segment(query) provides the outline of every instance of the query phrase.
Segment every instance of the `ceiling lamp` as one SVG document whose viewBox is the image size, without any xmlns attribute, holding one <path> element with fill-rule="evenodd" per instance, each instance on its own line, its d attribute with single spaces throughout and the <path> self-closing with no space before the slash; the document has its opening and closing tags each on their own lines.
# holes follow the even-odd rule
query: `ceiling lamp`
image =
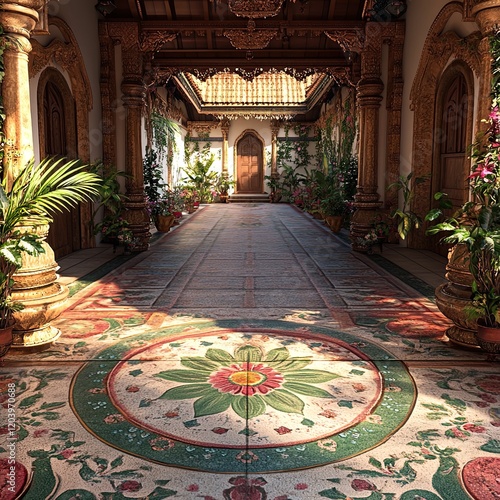
<svg viewBox="0 0 500 500">
<path fill-rule="evenodd" d="M 255 22 L 253 19 L 249 19 L 247 27 L 248 28 L 239 30 L 237 29 L 225 30 L 223 34 L 229 39 L 231 43 L 236 49 L 251 50 L 262 49 L 266 47 L 274 37 L 278 34 L 278 30 L 255 30 Z"/>
<path fill-rule="evenodd" d="M 95 9 L 105 17 L 109 14 L 111 14 L 116 8 L 116 6 L 113 0 L 98 0 L 97 4 L 95 5 Z"/>
</svg>

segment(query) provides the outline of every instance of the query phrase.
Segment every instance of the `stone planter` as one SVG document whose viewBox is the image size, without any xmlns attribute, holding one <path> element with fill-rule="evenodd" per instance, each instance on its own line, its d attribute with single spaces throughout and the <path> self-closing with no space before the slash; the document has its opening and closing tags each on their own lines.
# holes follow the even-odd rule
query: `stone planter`
<svg viewBox="0 0 500 500">
<path fill-rule="evenodd" d="M 471 320 L 465 312 L 466 308 L 472 304 L 471 297 L 472 291 L 471 286 L 473 279 L 468 269 L 468 253 L 465 245 L 457 245 L 450 250 L 448 257 L 448 263 L 446 267 L 446 277 L 448 282 L 441 285 L 435 290 L 436 304 L 442 313 L 455 324 L 446 331 L 446 333 L 449 339 L 454 343 L 464 347 L 475 348 L 479 347 L 476 338 L 477 324 L 475 320 Z"/>
</svg>

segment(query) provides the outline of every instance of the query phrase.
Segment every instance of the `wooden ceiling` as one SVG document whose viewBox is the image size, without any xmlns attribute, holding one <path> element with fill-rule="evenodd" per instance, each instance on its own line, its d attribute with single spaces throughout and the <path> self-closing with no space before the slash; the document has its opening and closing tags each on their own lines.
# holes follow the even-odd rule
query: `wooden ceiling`
<svg viewBox="0 0 500 500">
<path fill-rule="evenodd" d="M 364 29 L 363 12 L 365 0 L 284 0 L 276 15 L 265 18 L 235 15 L 228 4 L 263 5 L 262 0 L 115 0 L 116 9 L 105 17 L 110 21 L 140 21 L 142 33 L 163 33 L 163 38 L 154 51 L 153 66 L 158 69 L 177 73 L 190 72 L 203 80 L 217 72 L 235 72 L 249 80 L 263 72 L 284 70 L 300 80 L 312 73 L 324 73 L 332 75 L 350 73 L 351 63 L 332 33 Z"/>
</svg>

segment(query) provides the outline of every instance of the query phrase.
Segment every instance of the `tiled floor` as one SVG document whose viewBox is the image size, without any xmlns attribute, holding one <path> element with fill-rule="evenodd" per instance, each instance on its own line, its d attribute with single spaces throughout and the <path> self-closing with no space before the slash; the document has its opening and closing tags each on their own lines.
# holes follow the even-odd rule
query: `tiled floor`
<svg viewBox="0 0 500 500">
<path fill-rule="evenodd" d="M 445 281 L 445 267 L 448 259 L 433 252 L 424 250 L 415 250 L 395 244 L 385 244 L 381 254 L 377 247 L 375 253 L 404 270 L 420 279 L 432 287 L 436 287 Z M 118 248 L 114 254 L 111 244 L 102 244 L 96 248 L 77 251 L 66 257 L 59 259 L 60 271 L 60 281 L 65 284 L 71 283 L 115 258 L 123 253 L 123 248 Z M 348 238 L 348 230 L 342 229 L 343 238 L 346 242 Z M 315 221 L 313 222 L 322 225 L 323 223 Z M 189 216 L 185 216 L 185 220 L 189 220 Z M 153 245 L 158 241 L 155 237 Z"/>
<path fill-rule="evenodd" d="M 385 245 L 382 255 L 353 254 L 344 235 L 333 235 L 323 224 L 284 204 L 222 204 L 205 207 L 172 232 L 156 238 L 149 251 L 130 256 L 113 256 L 111 248 L 99 247 L 61 260 L 61 275 L 73 291 L 67 310 L 53 324 L 63 335 L 44 352 L 27 354 L 10 351 L 0 368 L 0 398 L 4 405 L 13 397 L 17 438 L 9 441 L 9 427 L 0 423 L 0 450 L 16 454 L 16 489 L 26 489 L 23 500 L 107 499 L 266 500 L 360 499 L 381 500 L 495 500 L 499 499 L 500 441 L 500 377 L 497 364 L 479 350 L 464 350 L 450 344 L 444 333 L 449 324 L 432 301 L 432 289 L 444 276 L 444 260 L 425 253 Z M 0 460 L 0 484 L 6 484 L 6 461 Z"/>
</svg>

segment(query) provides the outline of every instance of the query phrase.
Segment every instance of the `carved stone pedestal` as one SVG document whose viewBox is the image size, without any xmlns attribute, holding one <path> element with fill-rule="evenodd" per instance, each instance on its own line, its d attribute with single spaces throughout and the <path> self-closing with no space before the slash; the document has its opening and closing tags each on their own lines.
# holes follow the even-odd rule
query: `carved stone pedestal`
<svg viewBox="0 0 500 500">
<path fill-rule="evenodd" d="M 436 300 L 436 304 L 442 313 L 455 324 L 446 331 L 448 338 L 454 343 L 461 346 L 471 348 L 478 348 L 476 337 L 477 325 L 476 321 L 469 318 L 466 312 L 466 308 L 472 305 L 471 297 L 472 291 L 471 287 L 472 277 L 468 270 L 467 251 L 466 247 L 462 245 L 457 245 L 450 250 L 448 260 L 446 277 L 448 282 L 439 286 L 435 292 Z"/>
<path fill-rule="evenodd" d="M 21 302 L 24 307 L 21 311 L 14 313 L 15 324 L 13 334 L 13 341 L 12 348 L 46 348 L 62 334 L 59 330 L 51 326 L 50 322 L 57 318 L 67 306 L 69 290 L 66 286 L 56 282 L 58 266 L 55 260 L 52 248 L 44 240 L 43 245 L 45 252 L 36 257 L 24 255 L 22 268 L 14 276 L 15 283 L 11 299 L 15 302 Z"/>
</svg>

